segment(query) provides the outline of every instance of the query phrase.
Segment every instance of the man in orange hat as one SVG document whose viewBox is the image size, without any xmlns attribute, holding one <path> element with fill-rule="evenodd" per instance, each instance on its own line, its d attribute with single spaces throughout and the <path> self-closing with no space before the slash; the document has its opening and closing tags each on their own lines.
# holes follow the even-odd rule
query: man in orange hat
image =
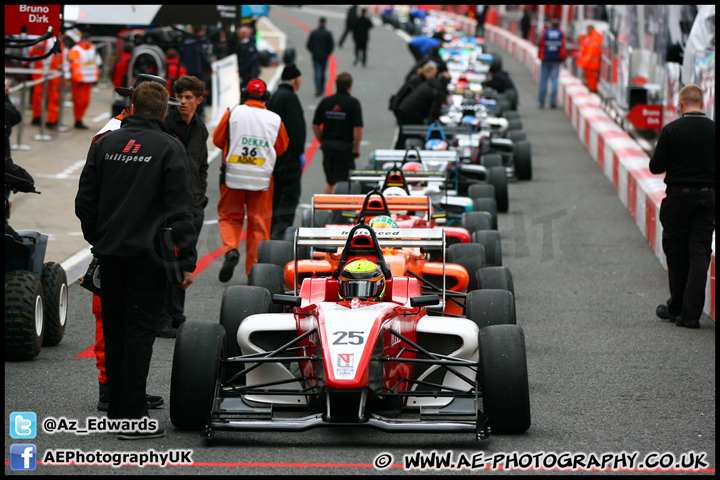
<svg viewBox="0 0 720 480">
<path fill-rule="evenodd" d="M 238 248 L 246 214 L 248 219 L 246 247 L 246 274 L 250 272 L 251 266 L 257 263 L 257 253 L 260 242 L 271 238 L 271 223 L 274 185 L 272 176 L 277 158 L 287 150 L 289 141 L 285 127 L 279 115 L 268 110 L 264 104 L 270 99 L 265 82 L 254 78 L 243 91 L 243 97 L 247 97 L 246 102 L 227 110 L 214 132 L 213 143 L 223 150 L 223 163 L 221 167 L 220 198 L 218 205 L 219 220 L 218 227 L 226 257 L 219 273 L 219 280 L 224 283 L 231 279 L 235 267 L 239 262 Z"/>
</svg>

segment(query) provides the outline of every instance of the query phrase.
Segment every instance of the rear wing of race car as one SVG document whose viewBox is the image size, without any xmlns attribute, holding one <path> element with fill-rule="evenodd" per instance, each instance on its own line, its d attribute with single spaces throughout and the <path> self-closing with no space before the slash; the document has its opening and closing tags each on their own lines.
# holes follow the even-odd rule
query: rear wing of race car
<svg viewBox="0 0 720 480">
<path fill-rule="evenodd" d="M 302 227 L 297 229 L 294 239 L 294 249 L 295 295 L 298 295 L 298 269 L 299 247 L 325 248 L 364 249 L 374 251 L 385 274 L 389 277 L 389 270 L 385 264 L 381 249 L 385 248 L 390 249 L 411 248 L 434 249 L 444 251 L 448 248 L 444 229 L 425 229 L 421 228 L 407 229 L 373 229 L 363 224 L 345 227 L 308 228 Z M 446 290 L 445 259 L 443 254 L 442 285 L 443 311 Z M 369 246 L 365 243 L 366 238 L 377 244 Z M 348 256 L 348 252 L 344 251 L 341 261 Z M 358 246 L 354 240 L 358 240 Z"/>
<path fill-rule="evenodd" d="M 321 194 L 317 194 L 312 197 L 311 208 L 315 210 L 357 211 L 367 217 L 378 215 L 390 215 L 391 212 L 397 211 L 431 212 L 431 203 L 429 197 L 416 197 L 408 196 L 404 197 L 396 196 L 381 197 L 380 195 L 373 195 L 368 199 L 368 195 Z"/>
<path fill-rule="evenodd" d="M 431 150 L 419 150 L 415 149 L 407 150 L 381 150 L 374 151 L 371 157 L 373 167 L 377 170 L 387 170 L 397 165 L 401 167 L 405 162 L 416 162 L 421 163 L 426 172 L 454 172 L 454 191 L 458 190 L 459 179 L 456 166 L 460 163 L 459 152 L 454 150 L 437 151 Z M 449 179 L 452 183 L 452 177 L 449 176 L 441 181 L 445 184 Z"/>
</svg>

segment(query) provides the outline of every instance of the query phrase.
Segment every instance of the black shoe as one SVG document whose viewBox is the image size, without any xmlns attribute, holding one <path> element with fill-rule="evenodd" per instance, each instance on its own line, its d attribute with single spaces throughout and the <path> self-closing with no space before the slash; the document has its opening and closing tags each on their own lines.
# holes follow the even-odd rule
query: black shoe
<svg viewBox="0 0 720 480">
<path fill-rule="evenodd" d="M 41 124 L 41 117 L 36 117 L 38 118 L 33 118 L 31 122 L 31 125 L 36 126 L 40 126 Z"/>
<path fill-rule="evenodd" d="M 82 121 L 76 121 L 74 127 L 77 129 L 87 130 L 89 127 L 82 123 Z"/>
<path fill-rule="evenodd" d="M 556 109 L 557 107 L 557 105 L 555 104 L 550 104 L 550 108 L 552 109 Z"/>
<path fill-rule="evenodd" d="M 164 437 L 166 433 L 164 429 L 160 428 L 152 432 L 138 431 L 133 431 L 123 432 L 118 434 L 117 438 L 121 440 L 134 440 L 149 439 L 160 438 Z"/>
<path fill-rule="evenodd" d="M 47 127 L 45 128 L 51 129 L 53 130 L 57 128 L 57 122 L 46 122 L 45 126 Z"/>
<path fill-rule="evenodd" d="M 221 282 L 228 282 L 232 277 L 234 269 L 239 261 L 239 252 L 236 250 L 232 250 L 226 253 L 224 262 L 219 273 L 219 277 L 218 277 Z"/>
<path fill-rule="evenodd" d="M 699 328 L 699 320 L 685 321 L 684 321 L 679 315 L 675 321 L 676 326 L 681 327 L 696 329 Z"/>
<path fill-rule="evenodd" d="M 539 103 L 538 106 L 539 109 L 543 109 L 544 108 L 544 104 L 543 103 Z"/>
<path fill-rule="evenodd" d="M 177 334 L 177 328 L 175 328 L 170 325 L 164 324 L 166 325 L 162 325 L 157 335 L 158 337 L 165 338 L 176 338 Z"/>
<path fill-rule="evenodd" d="M 107 411 L 109 407 L 109 395 L 107 383 L 99 383 L 99 398 L 97 406 L 97 411 Z"/>
<path fill-rule="evenodd" d="M 98 411 L 108 411 L 109 405 L 109 394 L 108 390 L 107 383 L 99 383 L 99 399 L 97 407 Z M 164 399 L 160 396 L 146 394 L 146 398 L 148 403 L 149 408 L 157 408 L 164 404 Z"/>
<path fill-rule="evenodd" d="M 319 91 L 315 93 L 315 97 L 320 97 L 324 94 L 323 93 Z"/>
<path fill-rule="evenodd" d="M 146 394 L 146 398 L 148 403 L 148 407 L 151 408 L 157 408 L 163 405 L 164 401 L 163 397 L 154 395 Z"/>
<path fill-rule="evenodd" d="M 662 304 L 657 307 L 656 311 L 656 315 L 660 318 L 665 320 L 669 320 L 672 322 L 676 322 L 680 315 L 678 314 L 671 314 L 666 304 Z"/>
</svg>

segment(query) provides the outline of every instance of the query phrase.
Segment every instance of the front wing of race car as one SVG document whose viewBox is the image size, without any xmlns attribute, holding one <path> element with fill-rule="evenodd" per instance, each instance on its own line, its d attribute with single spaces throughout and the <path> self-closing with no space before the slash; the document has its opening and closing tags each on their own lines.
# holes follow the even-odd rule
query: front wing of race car
<svg viewBox="0 0 720 480">
<path fill-rule="evenodd" d="M 358 354 L 341 354 L 342 348 L 327 345 L 327 350 L 319 346 L 311 355 L 311 339 L 326 335 L 332 340 L 347 328 L 347 311 L 340 320 L 322 322 L 302 333 L 294 314 L 260 314 L 245 319 L 238 330 L 237 339 L 244 355 L 222 362 L 227 366 L 241 363 L 245 367 L 234 376 L 247 378 L 243 386 L 229 381 L 220 386 L 206 431 L 209 436 L 215 430 L 258 431 L 301 431 L 324 426 L 359 426 L 400 433 L 475 433 L 479 441 L 489 436 L 488 417 L 481 411 L 478 387 L 478 328 L 468 319 L 423 316 L 416 324 L 415 332 L 403 334 L 397 322 L 390 322 L 377 338 L 377 343 L 367 359 L 370 377 L 391 372 L 413 372 L 409 375 L 398 374 L 392 383 L 373 381 L 362 387 L 349 389 L 335 388 L 331 379 L 346 375 L 350 361 L 363 361 Z M 396 355 L 385 355 L 388 345 L 399 345 Z M 362 331 L 361 322 L 354 318 L 352 324 Z"/>
</svg>

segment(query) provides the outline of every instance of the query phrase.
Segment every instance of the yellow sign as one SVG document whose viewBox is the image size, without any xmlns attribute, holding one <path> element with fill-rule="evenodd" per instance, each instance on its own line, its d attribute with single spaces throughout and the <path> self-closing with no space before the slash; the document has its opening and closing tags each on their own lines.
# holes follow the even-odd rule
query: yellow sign
<svg viewBox="0 0 720 480">
<path fill-rule="evenodd" d="M 229 159 L 229 163 L 237 163 L 249 165 L 262 166 L 265 162 L 266 159 L 262 158 L 253 157 L 247 156 L 231 155 Z"/>
</svg>

